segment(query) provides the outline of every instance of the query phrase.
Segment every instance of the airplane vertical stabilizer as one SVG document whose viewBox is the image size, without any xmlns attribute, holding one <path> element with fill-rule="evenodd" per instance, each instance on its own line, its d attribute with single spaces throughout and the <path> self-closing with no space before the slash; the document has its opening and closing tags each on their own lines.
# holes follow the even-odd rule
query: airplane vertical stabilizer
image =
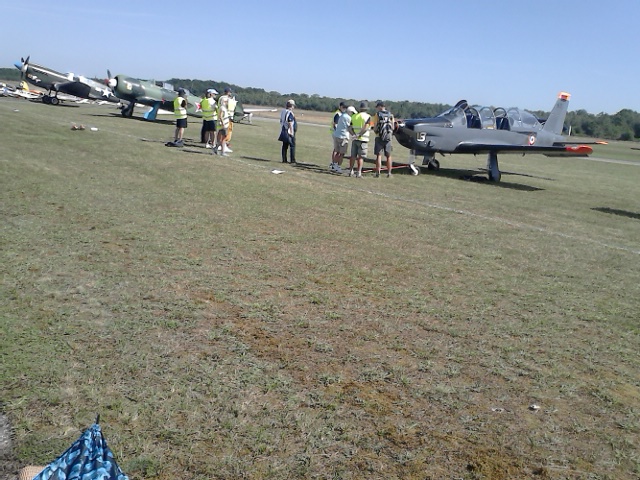
<svg viewBox="0 0 640 480">
<path fill-rule="evenodd" d="M 568 109 L 570 94 L 564 92 L 560 92 L 557 100 L 548 118 L 544 124 L 543 130 L 554 134 L 561 135 L 562 133 L 564 123 Z"/>
</svg>

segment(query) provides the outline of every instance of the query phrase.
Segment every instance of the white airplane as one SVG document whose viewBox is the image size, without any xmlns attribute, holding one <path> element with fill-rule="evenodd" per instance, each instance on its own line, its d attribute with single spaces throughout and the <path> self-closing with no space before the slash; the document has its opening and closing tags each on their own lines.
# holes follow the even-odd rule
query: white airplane
<svg viewBox="0 0 640 480">
<path fill-rule="evenodd" d="M 239 102 L 235 109 L 234 118 L 234 122 L 239 123 L 246 121 L 250 124 L 252 123 L 252 118 L 254 113 L 261 112 L 276 112 L 279 110 L 276 108 L 244 108 Z"/>
</svg>

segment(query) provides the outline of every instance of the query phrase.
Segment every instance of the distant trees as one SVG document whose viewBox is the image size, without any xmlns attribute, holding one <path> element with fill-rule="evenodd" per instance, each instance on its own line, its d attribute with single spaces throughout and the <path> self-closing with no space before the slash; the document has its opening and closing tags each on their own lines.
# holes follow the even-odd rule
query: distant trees
<svg viewBox="0 0 640 480">
<path fill-rule="evenodd" d="M 362 99 L 351 99 L 326 97 L 315 94 L 282 93 L 251 87 L 243 87 L 213 80 L 173 79 L 167 81 L 177 87 L 187 88 L 196 95 L 201 95 L 210 87 L 222 92 L 227 85 L 234 90 L 239 101 L 248 104 L 266 106 L 283 106 L 288 98 L 294 98 L 299 109 L 330 112 L 336 109 L 340 101 L 344 101 L 357 107 Z M 640 140 L 640 113 L 629 109 L 624 109 L 613 115 L 603 113 L 591 114 L 583 110 L 569 111 L 564 124 L 571 127 L 572 135 L 602 138 L 602 139 L 636 141 Z M 415 118 L 435 116 L 451 106 L 446 104 L 434 104 L 408 101 L 384 101 L 397 118 Z M 14 68 L 0 68 L 0 78 L 9 81 L 20 81 L 20 72 Z M 538 118 L 547 118 L 548 112 L 532 111 Z M 368 99 L 372 111 L 377 99 Z"/>
</svg>

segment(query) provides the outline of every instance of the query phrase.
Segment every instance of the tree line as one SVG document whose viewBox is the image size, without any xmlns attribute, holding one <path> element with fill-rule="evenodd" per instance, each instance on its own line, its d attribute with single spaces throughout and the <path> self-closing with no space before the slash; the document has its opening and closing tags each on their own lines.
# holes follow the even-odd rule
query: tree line
<svg viewBox="0 0 640 480">
<path fill-rule="evenodd" d="M 337 98 L 321 96 L 316 94 L 292 93 L 284 94 L 274 91 L 266 91 L 260 88 L 245 87 L 212 80 L 180 79 L 174 78 L 167 81 L 176 87 L 188 88 L 194 95 L 203 95 L 208 88 L 214 88 L 221 93 L 228 85 L 234 92 L 241 103 L 262 106 L 283 106 L 288 98 L 294 99 L 298 108 L 306 110 L 329 112 L 334 111 L 340 102 L 344 101 L 357 107 L 362 99 Z M 583 109 L 575 111 L 569 111 L 564 124 L 571 127 L 572 135 L 627 141 L 640 140 L 640 113 L 629 109 L 624 109 L 613 115 L 604 113 L 592 114 Z M 452 106 L 446 104 L 405 101 L 388 101 L 383 99 L 390 111 L 398 118 L 411 118 L 432 117 Z M 0 68 L 0 77 L 8 81 L 20 81 L 20 72 L 14 68 Z M 547 118 L 549 112 L 541 111 L 530 111 L 539 118 Z M 371 110 L 378 99 L 369 99 Z M 94 79 L 101 82 L 105 79 Z"/>
</svg>

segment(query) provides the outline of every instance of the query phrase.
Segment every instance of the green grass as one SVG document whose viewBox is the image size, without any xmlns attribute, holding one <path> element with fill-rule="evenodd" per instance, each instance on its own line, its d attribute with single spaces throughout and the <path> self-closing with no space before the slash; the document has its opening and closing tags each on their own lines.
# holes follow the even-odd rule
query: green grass
<svg viewBox="0 0 640 480">
<path fill-rule="evenodd" d="M 1 98 L 0 149 L 1 274 L 0 401 L 15 430 L 15 453 L 23 464 L 46 464 L 63 451 L 100 412 L 104 431 L 121 467 L 132 478 L 298 478 L 633 479 L 640 475 L 640 329 L 640 208 L 637 201 L 638 165 L 536 156 L 501 156 L 502 183 L 464 182 L 457 177 L 485 165 L 484 157 L 446 157 L 438 174 L 362 180 L 328 174 L 331 143 L 326 127 L 299 126 L 298 168 L 279 163 L 278 123 L 265 120 L 235 127 L 232 158 L 213 157 L 196 143 L 181 149 L 163 147 L 173 134 L 173 125 L 121 119 L 112 107 L 45 105 Z M 640 162 L 628 143 L 597 147 L 596 156 Z M 186 137 L 199 138 L 199 121 L 193 120 Z M 99 130 L 71 131 L 72 122 Z M 408 151 L 397 145 L 396 159 L 405 159 Z"/>
</svg>

